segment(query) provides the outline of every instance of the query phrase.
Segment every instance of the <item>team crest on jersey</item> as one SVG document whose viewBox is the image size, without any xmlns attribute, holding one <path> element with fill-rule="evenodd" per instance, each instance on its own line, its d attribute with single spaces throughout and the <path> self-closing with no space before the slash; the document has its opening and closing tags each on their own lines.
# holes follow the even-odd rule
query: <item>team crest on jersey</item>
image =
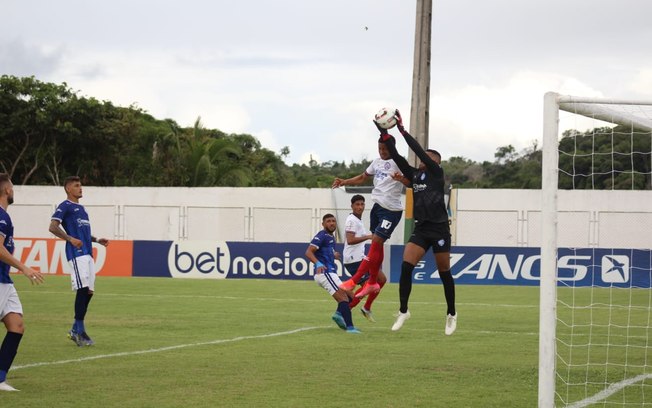
<svg viewBox="0 0 652 408">
<path fill-rule="evenodd" d="M 391 164 L 390 163 L 386 161 L 383 165 L 383 166 L 385 170 L 389 170 L 391 168 Z"/>
<path fill-rule="evenodd" d="M 422 181 L 425 180 L 426 174 L 424 173 L 422 173 L 420 177 L 420 178 Z"/>
<path fill-rule="evenodd" d="M 443 247 L 445 245 L 445 241 L 444 239 L 440 239 L 437 243 L 440 247 Z"/>
</svg>

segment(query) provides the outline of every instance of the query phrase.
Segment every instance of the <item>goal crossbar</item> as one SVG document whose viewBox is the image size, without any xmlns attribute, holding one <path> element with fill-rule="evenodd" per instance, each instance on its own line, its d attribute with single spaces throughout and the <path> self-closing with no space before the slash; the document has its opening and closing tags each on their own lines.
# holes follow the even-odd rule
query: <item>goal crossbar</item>
<svg viewBox="0 0 652 408">
<path fill-rule="evenodd" d="M 626 106 L 631 107 L 652 106 L 652 101 L 641 101 L 577 97 L 573 96 L 555 94 L 559 109 L 569 112 L 615 124 L 632 127 L 644 131 L 652 131 L 652 119 L 646 116 L 638 115 L 638 110 L 616 110 L 612 106 Z"/>
</svg>

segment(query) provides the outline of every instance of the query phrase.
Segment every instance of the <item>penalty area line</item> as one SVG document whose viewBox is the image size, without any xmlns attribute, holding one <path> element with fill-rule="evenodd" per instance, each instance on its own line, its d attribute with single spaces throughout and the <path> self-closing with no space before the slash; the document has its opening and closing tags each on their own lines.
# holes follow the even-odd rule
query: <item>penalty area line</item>
<svg viewBox="0 0 652 408">
<path fill-rule="evenodd" d="M 631 378 L 609 385 L 609 387 L 594 395 L 583 400 L 579 401 L 567 406 L 569 408 L 582 408 L 599 402 L 605 399 L 626 387 L 652 378 L 652 374 L 642 374 L 635 377 Z"/>
<path fill-rule="evenodd" d="M 286 331 L 260 335 L 242 336 L 229 339 L 223 339 L 201 342 L 175 345 L 152 349 L 123 352 L 91 356 L 73 359 L 45 362 L 40 362 L 14 366 L 10 369 L 13 371 L 21 369 L 64 364 L 82 362 L 94 360 L 147 354 L 200 346 L 224 344 L 229 343 L 247 340 L 258 339 L 263 339 L 294 334 L 307 331 L 326 328 L 331 326 L 316 326 L 314 327 L 307 327 Z"/>
</svg>

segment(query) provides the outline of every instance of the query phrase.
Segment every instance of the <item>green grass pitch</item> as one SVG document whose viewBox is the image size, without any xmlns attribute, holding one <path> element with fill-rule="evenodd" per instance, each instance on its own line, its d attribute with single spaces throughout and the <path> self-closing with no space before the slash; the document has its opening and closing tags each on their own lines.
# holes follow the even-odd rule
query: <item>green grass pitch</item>
<svg viewBox="0 0 652 408">
<path fill-rule="evenodd" d="M 10 407 L 189 407 L 532 407 L 537 405 L 538 317 L 538 287 L 479 286 L 457 285 L 458 331 L 452 336 L 444 336 L 444 293 L 440 285 L 414 285 L 410 305 L 412 317 L 398 333 L 390 330 L 398 305 L 398 285 L 386 285 L 373 307 L 377 323 L 367 322 L 356 307 L 352 316 L 362 335 L 346 334 L 329 319 L 337 304 L 312 281 L 240 280 L 184 280 L 164 278 L 99 278 L 86 322 L 87 329 L 97 345 L 80 349 L 65 336 L 72 323 L 74 297 L 68 276 L 49 276 L 44 285 L 32 287 L 23 276 L 14 276 L 25 314 L 26 333 L 7 381 L 22 392 L 0 394 L 0 405 Z"/>
</svg>

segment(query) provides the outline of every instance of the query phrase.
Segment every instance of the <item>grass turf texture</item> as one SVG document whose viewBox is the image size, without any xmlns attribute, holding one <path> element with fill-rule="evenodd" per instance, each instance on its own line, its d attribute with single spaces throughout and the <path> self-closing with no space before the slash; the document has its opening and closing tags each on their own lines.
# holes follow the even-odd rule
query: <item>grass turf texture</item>
<svg viewBox="0 0 652 408">
<path fill-rule="evenodd" d="M 360 335 L 350 335 L 337 328 L 330 318 L 337 304 L 312 281 L 234 280 L 184 280 L 164 278 L 99 278 L 85 325 L 96 346 L 80 348 L 65 337 L 72 323 L 74 295 L 68 277 L 50 276 L 44 285 L 32 288 L 23 276 L 14 276 L 25 314 L 26 333 L 7 381 L 22 392 L 0 394 L 1 406 L 42 407 L 76 407 L 90 404 L 107 407 L 339 407 L 349 405 L 375 407 L 521 407 L 537 405 L 538 315 L 538 287 L 457 286 L 459 320 L 457 333 L 449 337 L 444 335 L 445 304 L 441 285 L 414 285 L 410 305 L 412 317 L 398 333 L 389 331 L 399 304 L 397 284 L 387 285 L 372 308 L 378 323 L 368 323 L 356 307 L 353 312 L 355 325 L 364 332 Z"/>
</svg>

